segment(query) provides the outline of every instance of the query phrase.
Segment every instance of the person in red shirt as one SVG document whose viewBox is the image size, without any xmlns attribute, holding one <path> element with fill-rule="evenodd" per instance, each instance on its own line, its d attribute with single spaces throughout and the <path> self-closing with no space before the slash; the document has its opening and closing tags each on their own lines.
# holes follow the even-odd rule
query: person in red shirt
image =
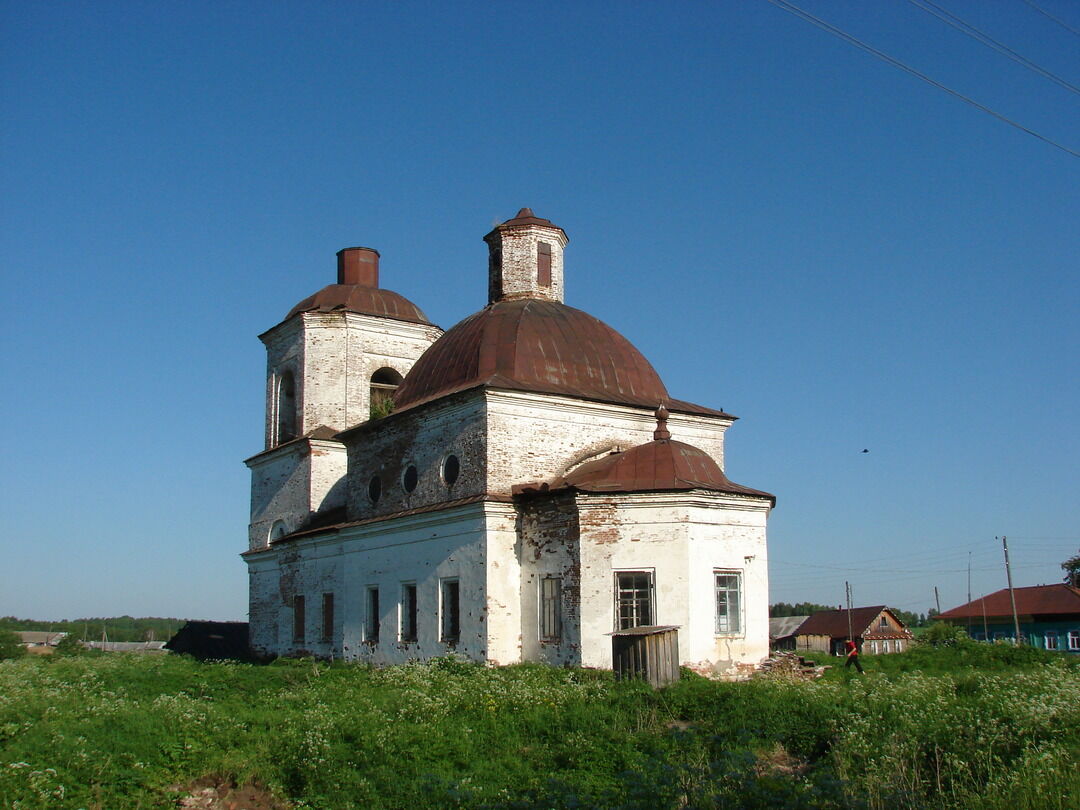
<svg viewBox="0 0 1080 810">
<path fill-rule="evenodd" d="M 853 640 L 848 639 L 845 645 L 847 652 L 847 659 L 844 666 L 846 669 L 853 665 L 861 675 L 864 671 L 859 660 L 859 652 L 857 644 Z"/>
</svg>

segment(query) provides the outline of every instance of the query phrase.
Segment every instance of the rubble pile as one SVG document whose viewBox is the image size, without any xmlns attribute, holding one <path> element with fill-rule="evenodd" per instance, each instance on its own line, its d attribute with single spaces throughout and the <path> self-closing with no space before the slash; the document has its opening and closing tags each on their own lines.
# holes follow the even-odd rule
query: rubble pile
<svg viewBox="0 0 1080 810">
<path fill-rule="evenodd" d="M 827 665 L 819 666 L 794 652 L 774 651 L 771 656 L 760 663 L 756 673 L 756 677 L 780 677 L 813 679 L 821 677 L 829 666 Z"/>
</svg>

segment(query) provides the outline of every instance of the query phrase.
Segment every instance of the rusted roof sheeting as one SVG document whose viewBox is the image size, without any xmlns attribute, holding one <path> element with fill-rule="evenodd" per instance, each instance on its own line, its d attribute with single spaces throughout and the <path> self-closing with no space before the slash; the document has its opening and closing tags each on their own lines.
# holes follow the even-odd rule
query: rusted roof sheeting
<svg viewBox="0 0 1080 810">
<path fill-rule="evenodd" d="M 813 614 L 798 628 L 796 635 L 826 635 L 832 638 L 846 638 L 848 634 L 848 610 L 836 610 L 834 611 L 825 611 Z M 855 636 L 862 636 L 883 610 L 887 609 L 885 605 L 868 607 L 854 608 L 851 611 L 851 627 Z"/>
<path fill-rule="evenodd" d="M 620 333 L 586 313 L 557 302 L 534 299 L 499 301 L 462 321 L 442 336 L 417 362 L 395 394 L 395 403 L 399 410 L 477 385 L 559 394 L 614 403 L 653 407 L 669 399 L 665 386 L 649 362 Z"/>
<path fill-rule="evenodd" d="M 340 310 L 416 323 L 429 324 L 430 322 L 422 311 L 413 303 L 399 294 L 389 290 L 358 284 L 332 284 L 303 300 L 290 310 L 286 320 L 301 312 L 328 312 Z"/>
<path fill-rule="evenodd" d="M 1060 584 L 1022 587 L 1014 588 L 1017 613 L 1028 616 L 1045 615 L 1080 614 L 1080 590 L 1062 583 Z M 939 614 L 938 619 L 959 619 L 976 618 L 981 621 L 983 615 L 995 617 L 1012 615 L 1012 607 L 1009 590 L 1005 588 L 978 599 Z"/>
<path fill-rule="evenodd" d="M 586 463 L 573 470 L 551 488 L 572 487 L 581 491 L 599 493 L 664 491 L 702 489 L 720 492 L 767 498 L 775 505 L 775 495 L 730 482 L 713 458 L 703 450 L 682 442 L 660 439 Z"/>
</svg>

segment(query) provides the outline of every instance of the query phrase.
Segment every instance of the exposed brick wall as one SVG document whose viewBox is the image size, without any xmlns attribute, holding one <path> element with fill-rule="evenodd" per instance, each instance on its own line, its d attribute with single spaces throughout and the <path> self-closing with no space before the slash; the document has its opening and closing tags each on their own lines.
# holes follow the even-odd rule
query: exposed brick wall
<svg viewBox="0 0 1080 810">
<path fill-rule="evenodd" d="M 485 238 L 489 245 L 489 302 L 506 299 L 533 297 L 562 302 L 564 298 L 563 252 L 566 244 L 565 234 L 558 228 L 537 225 L 509 226 L 501 225 Z M 541 241 L 550 247 L 550 285 L 541 285 L 538 279 L 538 245 Z"/>
<path fill-rule="evenodd" d="M 487 491 L 485 460 L 488 450 L 482 394 L 478 392 L 467 392 L 386 417 L 347 437 L 349 468 L 347 507 L 349 520 L 360 520 L 483 494 Z M 450 453 L 458 458 L 460 468 L 457 480 L 450 486 L 442 477 L 443 462 Z M 403 486 L 404 473 L 410 465 L 417 468 L 417 486 L 411 494 Z M 381 480 L 381 494 L 377 503 L 372 503 L 369 494 L 369 483 L 376 474 Z"/>
</svg>

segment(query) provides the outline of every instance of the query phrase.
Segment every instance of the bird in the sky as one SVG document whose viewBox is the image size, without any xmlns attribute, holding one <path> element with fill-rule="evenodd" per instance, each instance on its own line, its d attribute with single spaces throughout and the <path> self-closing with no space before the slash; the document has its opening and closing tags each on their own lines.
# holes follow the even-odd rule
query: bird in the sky
<svg viewBox="0 0 1080 810">
<path fill-rule="evenodd" d="M 861 453 L 865 454 L 870 452 L 869 450 L 864 448 L 861 452 Z"/>
</svg>

